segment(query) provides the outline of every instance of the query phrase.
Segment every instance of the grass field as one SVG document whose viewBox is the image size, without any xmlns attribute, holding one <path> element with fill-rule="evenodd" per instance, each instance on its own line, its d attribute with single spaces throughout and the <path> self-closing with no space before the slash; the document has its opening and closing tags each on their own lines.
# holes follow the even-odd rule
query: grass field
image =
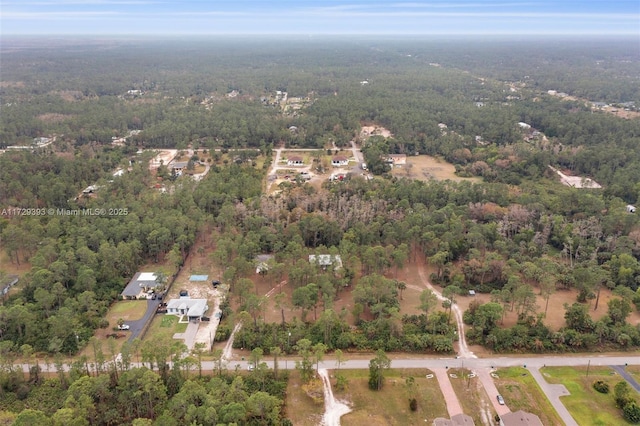
<svg viewBox="0 0 640 426">
<path fill-rule="evenodd" d="M 561 400 L 579 425 L 601 426 L 620 425 L 628 424 L 622 417 L 622 413 L 615 405 L 613 394 L 614 385 L 622 379 L 607 367 L 592 367 L 588 370 L 590 375 L 586 377 L 587 367 L 546 367 L 540 370 L 549 383 L 557 383 L 565 385 L 571 395 L 562 398 Z M 592 384 L 597 380 L 602 380 L 608 383 L 611 390 L 609 394 L 602 394 L 594 390 Z"/>
<path fill-rule="evenodd" d="M 497 388 L 511 410 L 514 411 L 523 410 L 527 412 L 533 413 L 539 416 L 543 424 L 548 425 L 561 425 L 562 421 L 551 404 L 534 379 L 525 368 L 519 367 L 512 367 L 497 370 L 498 378 L 494 379 Z"/>
<path fill-rule="evenodd" d="M 118 318 L 122 318 L 126 321 L 138 320 L 143 317 L 143 316 L 146 311 L 147 305 L 146 301 L 130 300 L 132 301 L 118 301 L 112 305 L 107 315 L 107 318 L 112 326 L 116 325 L 111 323 L 113 319 L 117 323 Z"/>
</svg>

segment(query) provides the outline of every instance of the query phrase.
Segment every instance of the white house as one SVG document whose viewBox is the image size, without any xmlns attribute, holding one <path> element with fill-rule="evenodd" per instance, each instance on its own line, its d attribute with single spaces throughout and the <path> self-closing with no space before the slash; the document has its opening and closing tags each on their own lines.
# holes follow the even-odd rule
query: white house
<svg viewBox="0 0 640 426">
<path fill-rule="evenodd" d="M 186 297 L 180 297 L 182 298 L 170 300 L 167 305 L 167 314 L 187 316 L 189 320 L 200 320 L 209 309 L 206 299 L 193 299 Z"/>
<path fill-rule="evenodd" d="M 334 156 L 332 159 L 332 166 L 337 167 L 348 166 L 349 161 L 347 160 L 349 159 L 344 156 Z"/>
<path fill-rule="evenodd" d="M 290 166 L 300 166 L 304 165 L 303 160 L 303 158 L 298 156 L 292 156 L 287 159 L 287 165 Z"/>
</svg>

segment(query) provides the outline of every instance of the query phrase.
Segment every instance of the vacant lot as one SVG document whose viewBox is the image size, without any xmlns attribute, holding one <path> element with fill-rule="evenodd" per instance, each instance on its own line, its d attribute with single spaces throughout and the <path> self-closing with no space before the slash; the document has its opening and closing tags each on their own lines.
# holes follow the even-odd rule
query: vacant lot
<svg viewBox="0 0 640 426">
<path fill-rule="evenodd" d="M 481 178 L 463 178 L 455 175 L 455 168 L 453 164 L 449 163 L 442 159 L 424 155 L 417 156 L 407 156 L 407 164 L 400 167 L 395 167 L 392 171 L 392 175 L 399 177 L 404 177 L 412 179 L 427 181 L 432 179 L 439 180 L 465 181 L 480 182 Z"/>
<path fill-rule="evenodd" d="M 302 384 L 298 370 L 290 370 L 289 375 L 289 379 L 287 387 L 286 406 L 286 416 L 292 421 L 293 425 L 300 426 L 316 426 L 321 423 L 324 410 L 324 402 L 315 402 L 302 388 Z M 317 389 L 320 397 L 323 397 L 321 383 Z"/>
<path fill-rule="evenodd" d="M 615 405 L 613 394 L 614 385 L 622 379 L 609 368 L 605 367 L 591 367 L 587 376 L 587 367 L 546 367 L 540 370 L 549 383 L 557 383 L 565 385 L 571 395 L 562 397 L 562 401 L 578 424 L 583 425 L 605 426 L 626 424 L 622 417 L 621 412 Z M 603 394 L 594 390 L 592 384 L 598 380 L 602 380 L 608 383 L 611 390 L 609 394 Z"/>
<path fill-rule="evenodd" d="M 445 402 L 436 378 L 427 379 L 426 375 L 432 372 L 425 369 L 416 370 L 400 369 L 392 369 L 385 373 L 386 378 L 383 389 L 379 391 L 371 391 L 368 387 L 369 370 L 331 370 L 330 375 L 342 374 L 347 377 L 349 387 L 344 391 L 337 391 L 334 386 L 334 394 L 336 399 L 347 402 L 353 411 L 342 417 L 342 424 L 357 426 L 394 425 L 402 426 L 407 425 L 431 424 L 436 417 L 443 417 L 448 418 Z M 412 412 L 409 407 L 409 400 L 413 395 L 418 401 L 417 411 Z M 405 380 L 409 377 L 414 377 L 415 383 L 412 388 L 408 387 Z"/>
<path fill-rule="evenodd" d="M 562 422 L 555 410 L 539 387 L 536 381 L 526 369 L 521 367 L 503 368 L 497 371 L 498 378 L 494 379 L 496 386 L 511 411 L 523 410 L 535 414 L 539 416 L 543 424 L 548 425 L 560 425 Z"/>
</svg>

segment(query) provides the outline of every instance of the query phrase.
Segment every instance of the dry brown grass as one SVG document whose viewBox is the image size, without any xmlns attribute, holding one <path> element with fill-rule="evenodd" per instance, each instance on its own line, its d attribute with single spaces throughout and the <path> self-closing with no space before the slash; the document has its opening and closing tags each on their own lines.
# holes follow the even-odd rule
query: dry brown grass
<svg viewBox="0 0 640 426">
<path fill-rule="evenodd" d="M 289 379 L 287 386 L 287 391 L 285 415 L 291 420 L 294 425 L 307 426 L 315 426 L 321 423 L 322 418 L 324 411 L 324 405 L 315 403 L 312 398 L 305 393 L 302 389 L 302 384 L 298 370 L 290 370 Z"/>
<path fill-rule="evenodd" d="M 495 415 L 495 410 L 486 391 L 478 377 L 469 378 L 470 370 L 459 368 L 448 369 L 448 374 L 455 374 L 458 378 L 450 378 L 451 384 L 462 407 L 464 413 L 472 417 L 476 425 L 481 425 L 485 424 L 482 420 L 483 416 L 488 419 L 493 419 Z"/>
<path fill-rule="evenodd" d="M 396 167 L 390 172 L 394 176 L 424 181 L 434 180 L 450 180 L 459 182 L 464 181 L 481 182 L 481 178 L 463 178 L 455 175 L 455 166 L 442 159 L 425 155 L 407 156 L 407 164 L 400 167 Z"/>
<path fill-rule="evenodd" d="M 368 387 L 368 370 L 332 370 L 331 375 L 342 374 L 347 377 L 348 385 L 346 391 L 333 391 L 336 399 L 347 402 L 353 411 L 342 417 L 342 424 L 357 426 L 390 425 L 402 426 L 407 425 L 431 424 L 436 417 L 448 417 L 445 401 L 436 379 L 427 379 L 426 375 L 431 371 L 424 369 L 391 369 L 385 373 L 385 382 L 381 391 L 371 391 Z M 413 412 L 409 409 L 409 400 L 413 395 L 418 401 L 417 411 Z M 415 387 L 412 394 L 406 384 L 407 377 L 415 377 Z M 331 383 L 336 383 L 334 378 Z"/>
</svg>

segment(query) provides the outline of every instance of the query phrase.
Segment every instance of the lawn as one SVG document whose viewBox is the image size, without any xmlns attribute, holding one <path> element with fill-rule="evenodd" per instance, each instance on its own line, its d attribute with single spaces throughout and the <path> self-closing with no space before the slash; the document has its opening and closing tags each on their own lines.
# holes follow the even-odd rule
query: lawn
<svg viewBox="0 0 640 426">
<path fill-rule="evenodd" d="M 472 417 L 476 425 L 484 425 L 483 418 L 490 421 L 496 414 L 492 404 L 480 380 L 476 377 L 469 377 L 470 370 L 458 368 L 449 369 L 449 374 L 454 374 L 458 377 L 449 379 L 461 405 L 464 413 Z"/>
<path fill-rule="evenodd" d="M 500 393 L 504 398 L 507 404 L 512 411 L 523 410 L 527 412 L 533 413 L 539 416 L 544 425 L 562 424 L 562 421 L 551 404 L 534 379 L 525 368 L 519 367 L 512 367 L 500 369 L 496 372 L 499 378 L 495 378 L 494 381 Z"/>
<path fill-rule="evenodd" d="M 425 370 L 392 369 L 386 372 L 384 387 L 379 391 L 371 391 L 368 387 L 368 370 L 331 370 L 331 375 L 342 374 L 346 376 L 348 381 L 348 388 L 344 391 L 337 391 L 334 387 L 334 394 L 336 399 L 347 402 L 353 411 L 342 417 L 343 423 L 352 426 L 393 425 L 408 425 L 431 424 L 436 417 L 443 417 L 448 418 L 445 402 L 436 378 L 427 379 L 426 375 L 431 371 Z M 417 410 L 413 413 L 409 408 L 409 399 L 411 394 L 406 384 L 407 377 L 414 377 L 415 381 L 414 389 L 412 393 L 418 402 Z"/>
<path fill-rule="evenodd" d="M 137 320 L 143 317 L 147 307 L 147 301 L 130 300 L 132 301 L 118 301 L 111 305 L 110 309 L 107 313 L 106 318 L 109 322 L 109 327 L 102 329 L 96 329 L 94 336 L 101 346 L 104 353 L 109 354 L 112 350 L 119 353 L 124 342 L 128 340 L 130 331 L 114 331 L 118 321 L 121 317 L 126 324 L 128 321 Z M 94 357 L 94 352 L 93 345 L 87 344 L 82 350 L 79 355 L 85 355 L 90 357 Z M 121 337 L 115 339 L 113 347 L 108 338 L 109 334 L 116 334 Z"/>
<path fill-rule="evenodd" d="M 546 367 L 540 370 L 549 383 L 557 383 L 565 385 L 571 395 L 562 397 L 562 401 L 578 424 L 583 425 L 606 426 L 628 424 L 622 417 L 622 413 L 615 405 L 613 397 L 614 385 L 622 379 L 609 368 L 592 366 L 587 377 L 587 367 Z M 592 384 L 597 380 L 602 380 L 608 383 L 611 390 L 609 394 L 602 394 L 594 390 Z"/>
<path fill-rule="evenodd" d="M 153 319 L 148 331 L 145 336 L 145 340 L 150 338 L 157 339 L 161 341 L 170 341 L 175 333 L 185 333 L 188 323 L 178 323 L 179 318 L 174 315 L 168 315 L 156 315 Z"/>
<path fill-rule="evenodd" d="M 110 322 L 110 326 L 115 326 L 119 318 L 122 318 L 126 321 L 138 320 L 143 317 L 147 307 L 147 301 L 132 300 L 130 301 L 119 301 L 113 304 L 107 314 L 107 318 Z"/>
</svg>

